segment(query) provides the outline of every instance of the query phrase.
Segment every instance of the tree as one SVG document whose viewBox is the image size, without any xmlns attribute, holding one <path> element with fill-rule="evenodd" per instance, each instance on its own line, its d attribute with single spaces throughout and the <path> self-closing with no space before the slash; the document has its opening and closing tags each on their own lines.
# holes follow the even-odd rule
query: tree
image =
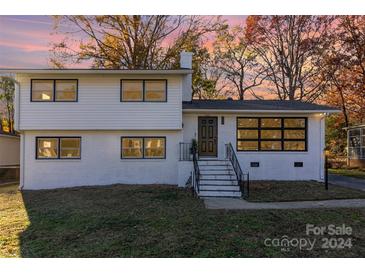
<svg viewBox="0 0 365 274">
<path fill-rule="evenodd" d="M 274 92 L 280 100 L 300 100 L 312 102 L 322 95 L 327 83 L 320 78 L 323 67 L 323 57 L 331 44 L 329 32 L 334 18 L 330 16 L 249 16 L 246 22 L 245 34 L 247 39 L 256 52 L 260 57 L 260 61 L 267 70 L 267 79 L 272 84 Z"/>
<path fill-rule="evenodd" d="M 352 123 L 362 123 L 365 119 L 365 18 L 362 16 L 338 16 L 337 23 L 333 33 L 334 41 L 337 41 L 329 55 L 328 62 L 331 68 L 328 72 L 328 76 L 332 88 L 326 97 L 327 102 L 334 105 L 340 106 L 344 117 L 345 125 L 348 126 Z"/>
<path fill-rule="evenodd" d="M 6 119 L 8 124 L 9 130 L 10 133 L 14 133 L 14 98 L 15 86 L 13 78 L 1 76 L 0 81 L 0 101 L 1 101 L 5 104 L 6 112 Z"/>
<path fill-rule="evenodd" d="M 210 66 L 212 62 L 210 54 L 203 42 L 205 35 L 219 30 L 225 27 L 220 17 L 213 17 L 209 18 L 197 16 L 65 16 L 56 18 L 56 29 L 61 30 L 63 25 L 68 24 L 77 32 L 77 40 L 80 35 L 85 38 L 80 41 L 70 39 L 73 33 L 62 31 L 68 37 L 53 46 L 50 61 L 54 67 L 62 68 L 71 63 L 79 63 L 86 60 L 91 60 L 93 68 L 123 69 L 166 69 L 179 67 L 179 57 L 182 50 L 194 52 L 193 63 L 193 96 L 201 98 L 215 97 L 220 90 L 216 89 L 220 75 Z"/>
<path fill-rule="evenodd" d="M 214 53 L 216 62 L 218 67 L 222 72 L 227 80 L 236 92 L 235 92 L 240 100 L 244 100 L 246 91 L 250 91 L 253 92 L 252 88 L 259 86 L 266 78 L 266 68 L 259 63 L 257 53 L 253 51 L 246 39 L 244 32 L 241 26 L 236 26 L 229 29 L 225 29 L 219 32 L 216 40 L 214 44 Z"/>
</svg>

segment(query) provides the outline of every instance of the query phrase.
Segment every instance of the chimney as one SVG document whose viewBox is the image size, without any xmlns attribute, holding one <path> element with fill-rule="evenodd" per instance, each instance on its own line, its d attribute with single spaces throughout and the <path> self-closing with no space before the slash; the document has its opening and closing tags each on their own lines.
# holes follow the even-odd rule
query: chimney
<svg viewBox="0 0 365 274">
<path fill-rule="evenodd" d="M 191 73 L 183 76 L 183 80 L 182 85 L 183 92 L 182 97 L 183 101 L 191 101 L 192 99 L 192 75 Z M 188 52 L 182 51 L 180 54 L 180 68 L 183 69 L 192 69 L 192 60 L 193 54 L 192 52 Z"/>
</svg>

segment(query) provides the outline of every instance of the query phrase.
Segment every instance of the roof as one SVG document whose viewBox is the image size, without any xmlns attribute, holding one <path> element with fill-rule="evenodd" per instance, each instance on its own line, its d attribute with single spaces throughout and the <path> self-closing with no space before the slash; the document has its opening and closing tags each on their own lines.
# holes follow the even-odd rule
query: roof
<svg viewBox="0 0 365 274">
<path fill-rule="evenodd" d="M 339 112 L 339 110 L 335 108 L 329 106 L 310 103 L 298 101 L 294 101 L 268 100 L 229 100 L 194 100 L 187 102 L 183 102 L 183 109 L 185 112 L 206 111 L 217 110 L 225 112 L 292 112 L 290 113 L 298 112 L 296 113 L 305 112 L 312 112 L 316 113 L 321 112 L 332 113 Z"/>
<path fill-rule="evenodd" d="M 28 74 L 188 74 L 192 73 L 192 69 L 186 69 L 182 68 L 178 69 L 163 69 L 159 70 L 145 69 L 135 69 L 131 70 L 127 69 L 6 69 L 2 68 L 4 69 L 0 69 L 0 73 Z"/>
</svg>

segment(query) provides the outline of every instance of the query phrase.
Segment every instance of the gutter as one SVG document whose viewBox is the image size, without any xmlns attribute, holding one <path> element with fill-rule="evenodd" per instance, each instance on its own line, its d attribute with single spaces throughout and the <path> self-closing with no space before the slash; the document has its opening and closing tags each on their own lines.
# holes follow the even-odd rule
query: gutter
<svg viewBox="0 0 365 274">
<path fill-rule="evenodd" d="M 23 190 L 24 186 L 24 182 L 25 152 L 25 146 L 24 133 L 20 132 L 19 127 L 20 129 L 20 84 L 19 82 L 15 80 L 15 111 L 14 116 L 15 114 L 14 121 L 14 129 L 20 133 L 20 154 L 21 152 L 20 159 L 20 175 L 19 190 Z"/>
<path fill-rule="evenodd" d="M 20 176 L 19 189 L 20 191 L 23 190 L 24 186 L 24 181 L 25 159 L 25 143 L 24 134 L 25 133 L 21 134 L 21 138 L 20 143 L 21 147 L 20 151 L 21 155 L 20 168 Z"/>
<path fill-rule="evenodd" d="M 281 114 L 290 113 L 304 114 L 309 113 L 323 113 L 327 114 L 336 113 L 342 112 L 338 110 L 257 110 L 237 109 L 182 109 L 183 113 L 211 113 L 209 112 L 216 113 L 249 113 L 253 114 L 260 113 L 283 113 Z"/>
<path fill-rule="evenodd" d="M 126 70 L 91 69 L 0 69 L 0 72 L 6 73 L 23 74 L 49 74 L 53 75 L 58 74 L 103 74 L 126 75 L 138 74 L 151 75 L 179 75 L 192 74 L 194 70 L 188 69 L 164 70 L 147 70 L 143 69 L 139 70 L 130 70 L 124 69 Z"/>
</svg>

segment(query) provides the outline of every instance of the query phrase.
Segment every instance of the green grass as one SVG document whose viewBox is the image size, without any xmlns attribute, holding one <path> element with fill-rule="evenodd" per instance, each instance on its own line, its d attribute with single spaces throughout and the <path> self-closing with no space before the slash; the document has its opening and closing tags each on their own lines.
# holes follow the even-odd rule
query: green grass
<svg viewBox="0 0 365 274">
<path fill-rule="evenodd" d="M 21 193 L 13 186 L 0 187 L 0 257 L 362 257 L 365 253 L 365 209 L 272 210 L 256 211 L 230 211 L 205 209 L 202 200 L 193 198 L 187 190 L 164 186 L 131 186 L 115 185 L 110 187 L 78 188 L 41 191 L 25 191 Z M 322 226 L 347 224 L 353 228 L 352 242 L 354 246 L 350 249 L 335 249 L 331 250 L 321 249 L 319 242 L 313 251 L 301 251 L 297 248 L 293 248 L 289 251 L 282 251 L 277 247 L 268 247 L 264 245 L 265 238 L 279 238 L 285 235 L 289 237 L 306 237 L 305 228 L 306 223 Z"/>
<path fill-rule="evenodd" d="M 340 175 L 344 176 L 348 176 L 358 178 L 365 179 L 365 170 L 355 169 L 329 169 L 329 172 L 332 174 Z"/>
<path fill-rule="evenodd" d="M 364 191 L 347 188 L 330 184 L 328 190 L 326 190 L 323 183 L 311 181 L 295 181 L 291 182 L 285 181 L 286 182 L 276 181 L 250 181 L 250 192 L 248 200 L 252 202 L 272 202 L 295 201 L 304 201 L 338 199 L 346 199 L 365 198 L 365 193 Z"/>
</svg>

